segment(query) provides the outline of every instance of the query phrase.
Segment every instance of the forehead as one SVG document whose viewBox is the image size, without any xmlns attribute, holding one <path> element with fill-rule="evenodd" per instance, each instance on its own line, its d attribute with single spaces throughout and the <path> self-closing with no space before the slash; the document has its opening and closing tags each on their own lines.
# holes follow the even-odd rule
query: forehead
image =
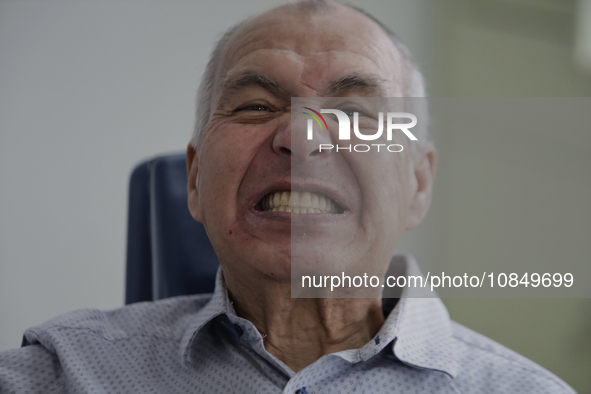
<svg viewBox="0 0 591 394">
<path fill-rule="evenodd" d="M 316 10 L 303 9 L 293 5 L 280 7 L 256 18 L 250 22 L 239 31 L 228 47 L 218 76 L 223 80 L 233 74 L 248 71 L 270 74 L 284 84 L 302 84 L 319 91 L 325 84 L 346 74 L 373 74 L 391 83 L 390 94 L 397 95 L 397 87 L 402 86 L 401 75 L 401 57 L 397 49 L 383 30 L 367 17 L 348 7 L 336 4 L 332 6 Z"/>
</svg>

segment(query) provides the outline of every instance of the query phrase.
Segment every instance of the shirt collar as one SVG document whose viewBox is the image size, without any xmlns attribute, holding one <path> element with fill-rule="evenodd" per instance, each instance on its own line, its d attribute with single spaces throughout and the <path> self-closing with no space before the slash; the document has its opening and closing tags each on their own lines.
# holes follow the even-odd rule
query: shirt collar
<svg viewBox="0 0 591 394">
<path fill-rule="evenodd" d="M 444 304 L 435 292 L 430 292 L 423 288 L 405 288 L 400 299 L 395 308 L 399 310 L 395 316 L 397 321 L 393 324 L 393 330 L 396 338 L 393 344 L 393 351 L 397 358 L 405 363 L 416 367 L 445 372 L 453 378 L 457 375 L 458 370 L 457 359 L 457 350 L 454 343 L 450 316 Z M 424 276 L 421 272 L 415 259 L 410 255 L 398 255 L 393 258 L 406 263 L 407 275 L 419 275 Z"/>
<path fill-rule="evenodd" d="M 235 315 L 235 311 L 229 298 L 222 272 L 221 267 L 217 271 L 215 282 L 215 288 L 211 298 L 205 306 L 197 312 L 185 330 L 180 343 L 180 350 L 183 354 L 183 359 L 186 364 L 190 363 L 191 346 L 199 332 L 211 321 L 216 317 L 222 315 Z"/>
<path fill-rule="evenodd" d="M 366 361 L 378 353 L 391 343 L 393 353 L 397 359 L 410 366 L 444 372 L 454 378 L 457 374 L 457 360 L 455 347 L 453 343 L 450 317 L 443 303 L 434 293 L 427 294 L 406 287 L 394 308 L 392 299 L 383 299 L 384 310 L 387 315 L 386 321 L 373 339 L 361 348 L 343 351 L 334 354 L 352 362 Z M 229 318 L 222 320 L 237 337 L 242 336 L 242 329 L 239 323 L 244 320 L 236 316 L 235 310 L 229 298 L 221 268 L 217 271 L 215 289 L 209 302 L 197 312 L 184 333 L 179 346 L 185 363 L 190 363 L 190 350 L 197 335 L 208 323 L 218 316 L 225 315 Z M 422 275 L 414 258 L 409 255 L 395 255 L 391 264 L 405 265 L 407 275 Z M 262 337 L 258 332 L 253 333 L 248 329 L 249 340 L 256 340 L 262 347 Z"/>
<path fill-rule="evenodd" d="M 392 347 L 394 353 L 398 359 L 407 364 L 415 367 L 445 372 L 453 378 L 457 375 L 457 365 L 456 348 L 453 342 L 450 318 L 447 310 L 439 298 L 402 298 L 396 307 L 400 307 L 397 323 L 394 327 L 395 337 Z"/>
</svg>

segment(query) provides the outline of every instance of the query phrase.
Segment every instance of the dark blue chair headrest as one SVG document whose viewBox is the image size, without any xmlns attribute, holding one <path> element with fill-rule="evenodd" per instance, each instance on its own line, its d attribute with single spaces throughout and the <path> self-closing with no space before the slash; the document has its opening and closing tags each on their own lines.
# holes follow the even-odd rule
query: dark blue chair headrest
<svg viewBox="0 0 591 394">
<path fill-rule="evenodd" d="M 196 222 L 190 215 L 187 204 L 187 185 L 186 158 L 184 153 L 157 157 L 139 164 L 132 172 L 129 190 L 128 231 L 126 286 L 126 304 L 142 301 L 147 301 L 182 295 L 212 292 L 219 263 L 202 224 Z"/>
</svg>

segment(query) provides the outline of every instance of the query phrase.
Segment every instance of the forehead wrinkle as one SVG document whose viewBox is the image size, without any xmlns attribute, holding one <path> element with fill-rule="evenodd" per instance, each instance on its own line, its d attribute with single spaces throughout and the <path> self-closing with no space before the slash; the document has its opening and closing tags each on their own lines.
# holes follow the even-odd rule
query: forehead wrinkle
<svg viewBox="0 0 591 394">
<path fill-rule="evenodd" d="M 265 52 L 269 51 L 287 54 L 301 62 L 304 66 L 300 68 L 298 76 L 294 76 L 290 79 L 293 84 L 289 84 L 278 82 L 272 77 L 266 75 L 265 70 L 255 71 L 259 67 L 255 64 L 253 69 L 228 69 L 220 84 L 220 94 L 224 95 L 231 91 L 252 86 L 258 86 L 277 96 L 287 97 L 292 96 L 301 96 L 292 90 L 297 86 L 305 86 L 317 93 L 318 96 L 332 96 L 346 92 L 357 91 L 381 97 L 387 96 L 390 83 L 395 90 L 399 82 L 398 73 L 382 75 L 384 70 L 370 57 L 364 54 L 353 51 L 326 50 L 307 55 L 300 54 L 293 50 L 281 49 L 260 48 L 241 57 L 246 57 L 260 51 Z M 361 68 L 357 67 L 359 71 L 351 70 L 342 77 L 331 80 L 321 86 L 304 82 L 302 78 L 306 72 L 306 68 L 312 65 L 305 60 L 329 54 L 349 54 L 369 60 L 376 72 L 365 72 L 367 65 Z"/>
<path fill-rule="evenodd" d="M 250 70 L 246 70 L 239 72 L 235 75 L 231 72 L 227 73 L 222 84 L 222 92 L 237 90 L 254 86 L 258 86 L 266 90 L 275 95 L 280 95 L 284 96 L 290 94 L 283 87 L 272 79 L 258 72 Z"/>
<path fill-rule="evenodd" d="M 352 64 L 345 73 L 344 71 L 345 76 L 337 79 L 333 79 L 325 85 L 323 96 L 328 96 L 337 93 L 333 91 L 329 95 L 329 90 L 336 90 L 338 82 L 345 83 L 344 79 L 358 77 L 359 81 L 349 81 L 354 88 L 365 90 L 371 89 L 376 91 L 375 93 L 380 96 L 387 96 L 390 86 L 396 91 L 401 77 L 400 73 L 401 69 L 395 51 L 390 51 L 389 56 L 393 56 L 392 63 L 388 66 L 381 64 L 368 54 L 350 50 L 332 50 L 319 51 L 311 55 L 300 55 L 301 57 L 308 58 L 330 54 L 331 55 L 352 55 L 357 59 L 363 59 L 363 61 L 368 61 L 369 64 Z M 335 57 L 329 60 L 340 62 L 339 57 Z M 308 63 L 304 66 L 307 68 L 313 66 Z M 385 63 L 385 59 L 381 59 L 381 63 Z"/>
<path fill-rule="evenodd" d="M 261 65 L 256 63 L 251 65 L 245 70 L 240 68 L 240 63 L 243 58 L 250 56 L 256 56 L 257 52 L 263 52 L 258 56 L 263 56 L 266 52 L 270 51 L 282 53 L 288 56 L 293 56 L 301 59 L 303 56 L 289 49 L 271 48 L 266 48 L 264 47 L 255 49 L 255 50 L 246 52 L 237 57 L 236 56 L 237 50 L 232 54 L 228 53 L 226 57 L 218 69 L 219 69 L 216 79 L 217 81 L 214 85 L 216 90 L 221 94 L 226 90 L 232 79 L 239 79 L 241 74 L 251 73 L 256 75 L 260 75 L 262 78 L 274 82 L 272 83 L 282 90 L 282 94 L 287 95 L 291 93 L 291 91 L 288 86 L 276 81 L 272 78 L 267 76 L 264 68 L 260 71 L 255 70 L 261 68 Z M 300 77 L 302 73 L 300 70 Z M 302 63 L 304 62 L 300 59 Z"/>
</svg>

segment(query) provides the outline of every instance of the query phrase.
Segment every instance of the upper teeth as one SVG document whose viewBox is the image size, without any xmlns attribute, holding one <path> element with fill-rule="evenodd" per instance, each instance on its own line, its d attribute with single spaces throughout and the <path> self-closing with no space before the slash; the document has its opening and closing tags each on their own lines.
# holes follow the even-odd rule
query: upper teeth
<svg viewBox="0 0 591 394">
<path fill-rule="evenodd" d="M 332 200 L 318 194 L 307 192 L 296 192 L 285 191 L 281 192 L 274 192 L 267 195 L 262 199 L 262 211 L 281 211 L 295 213 L 338 213 L 338 209 L 336 205 Z"/>
</svg>

